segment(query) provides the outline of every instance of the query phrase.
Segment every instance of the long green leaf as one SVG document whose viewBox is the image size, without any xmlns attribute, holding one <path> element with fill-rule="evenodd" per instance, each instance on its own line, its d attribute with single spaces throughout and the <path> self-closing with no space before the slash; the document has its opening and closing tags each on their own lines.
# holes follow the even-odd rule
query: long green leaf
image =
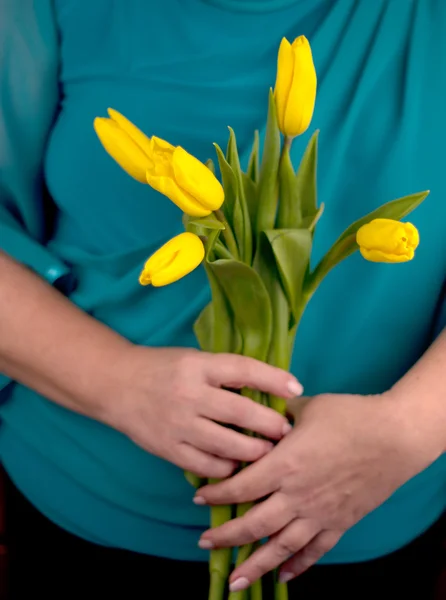
<svg viewBox="0 0 446 600">
<path fill-rule="evenodd" d="M 267 124 L 261 164 L 259 176 L 259 204 L 257 213 L 256 230 L 258 236 L 262 231 L 274 228 L 276 218 L 278 193 L 277 180 L 281 147 L 281 143 L 280 132 L 278 126 L 277 115 L 273 91 L 269 91 L 269 102 Z"/>
<path fill-rule="evenodd" d="M 321 281 L 328 273 L 331 269 L 357 250 L 358 246 L 356 242 L 356 234 L 359 228 L 374 219 L 381 218 L 400 220 L 406 216 L 422 203 L 429 193 L 429 191 L 423 191 L 388 202 L 355 222 L 346 229 L 323 258 L 313 273 L 309 278 L 306 286 L 308 294 L 312 294 Z"/>
<path fill-rule="evenodd" d="M 228 222 L 231 227 L 233 226 L 235 207 L 238 202 L 237 193 L 237 184 L 234 172 L 227 161 L 223 152 L 219 146 L 214 143 L 220 169 L 225 196 L 225 198 L 222 209 Z"/>
<path fill-rule="evenodd" d="M 213 219 L 211 214 L 207 217 L 201 218 L 193 218 L 188 221 L 188 226 L 195 226 L 204 229 L 214 229 L 225 230 L 223 223 L 214 217 Z"/>
<path fill-rule="evenodd" d="M 237 144 L 236 137 L 233 129 L 229 127 L 230 132 L 227 152 L 227 160 L 232 169 L 235 176 L 237 187 L 237 196 L 241 214 L 242 215 L 234 214 L 233 225 L 236 237 L 243 261 L 250 265 L 252 258 L 252 232 L 249 211 L 245 195 L 245 189 L 243 179 L 243 173 L 241 169 Z"/>
<path fill-rule="evenodd" d="M 302 218 L 300 202 L 299 187 L 296 179 L 296 175 L 291 160 L 288 146 L 285 146 L 282 152 L 279 169 L 279 199 L 277 219 L 277 229 L 292 229 L 302 227 Z"/>
<path fill-rule="evenodd" d="M 285 229 L 281 230 L 272 230 L 264 232 L 264 234 L 268 240 L 273 253 L 280 277 L 281 282 L 289 303 L 292 312 L 295 319 L 299 319 L 301 312 L 303 283 L 308 267 L 310 259 L 312 244 L 312 237 L 310 232 L 306 229 Z"/>
<path fill-rule="evenodd" d="M 299 199 L 300 209 L 301 218 L 312 217 L 317 213 L 317 169 L 318 139 L 319 131 L 316 131 L 312 136 L 307 146 L 296 175 L 296 194 Z"/>
<path fill-rule="evenodd" d="M 216 171 L 215 169 L 215 165 L 212 159 L 211 160 L 210 158 L 206 160 L 205 164 L 209 169 L 215 176 Z"/>
<path fill-rule="evenodd" d="M 212 272 L 225 294 L 227 300 L 231 307 L 232 314 L 237 328 L 242 338 L 242 354 L 266 361 L 271 335 L 272 324 L 271 307 L 269 296 L 262 280 L 253 268 L 239 261 L 221 259 L 213 262 L 208 262 L 207 267 Z"/>
<path fill-rule="evenodd" d="M 259 132 L 257 129 L 254 134 L 254 140 L 248 164 L 247 175 L 254 183 L 258 183 L 259 173 Z"/>
</svg>

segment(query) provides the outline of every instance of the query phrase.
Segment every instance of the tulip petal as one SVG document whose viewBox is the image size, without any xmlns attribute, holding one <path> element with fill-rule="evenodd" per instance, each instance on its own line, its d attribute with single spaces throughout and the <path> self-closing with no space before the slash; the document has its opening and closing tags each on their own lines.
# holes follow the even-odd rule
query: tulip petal
<svg viewBox="0 0 446 600">
<path fill-rule="evenodd" d="M 415 226 L 410 223 L 403 223 L 391 219 L 379 218 L 371 221 L 360 228 L 357 232 L 356 239 L 363 257 L 372 262 L 385 262 L 392 263 L 405 262 L 413 259 L 415 250 L 419 243 L 419 235 Z"/>
<path fill-rule="evenodd" d="M 313 115 L 316 97 L 317 82 L 317 78 L 312 56 L 311 48 L 308 40 L 303 36 L 301 36 L 293 42 L 292 51 L 294 58 L 294 67 L 292 80 L 286 106 L 283 125 L 283 130 L 286 135 L 290 137 L 294 137 L 303 133 L 308 129 Z"/>
<path fill-rule="evenodd" d="M 150 158 L 151 139 L 143 133 L 143 132 L 124 116 L 114 109 L 108 108 L 108 113 L 111 119 L 135 142 L 146 156 Z"/>
<path fill-rule="evenodd" d="M 154 174 L 149 170 L 146 174 L 146 179 L 150 186 L 167 197 L 179 207 L 182 211 L 190 216 L 199 217 L 208 216 L 211 212 L 211 211 L 198 203 L 195 198 L 186 192 L 177 185 L 174 179 L 170 177 Z"/>
<path fill-rule="evenodd" d="M 198 236 L 189 232 L 185 232 L 171 239 L 152 255 L 146 262 L 140 277 L 140 282 L 144 285 L 150 283 L 155 287 L 160 287 L 175 282 L 190 273 L 203 261 L 205 254 L 204 244 Z"/>
<path fill-rule="evenodd" d="M 128 174 L 141 183 L 147 183 L 145 172 L 151 167 L 152 162 L 132 140 L 115 122 L 110 119 L 104 118 L 96 118 L 94 121 L 94 128 L 104 148 L 107 152 Z"/>
<path fill-rule="evenodd" d="M 207 168 L 204 164 L 181 147 L 177 147 L 173 154 L 172 164 L 177 184 L 187 193 L 210 212 L 219 209 L 223 203 L 224 199 L 224 191 L 222 186 L 211 170 Z"/>
<path fill-rule="evenodd" d="M 278 55 L 276 81 L 274 91 L 274 95 L 276 103 L 278 123 L 281 131 L 284 131 L 285 114 L 292 82 L 293 78 L 294 64 L 294 56 L 291 45 L 287 39 L 283 38 L 280 45 Z"/>
<path fill-rule="evenodd" d="M 414 249 L 409 249 L 405 254 L 395 254 L 387 253 L 377 249 L 368 249 L 364 247 L 360 247 L 360 252 L 363 257 L 370 262 L 387 263 L 401 263 L 411 261 L 414 257 Z"/>
</svg>

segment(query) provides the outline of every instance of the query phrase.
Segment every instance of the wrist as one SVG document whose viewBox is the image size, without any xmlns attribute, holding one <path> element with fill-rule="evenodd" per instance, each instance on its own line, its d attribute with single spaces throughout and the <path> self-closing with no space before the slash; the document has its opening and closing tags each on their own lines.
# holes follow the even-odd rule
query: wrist
<svg viewBox="0 0 446 600">
<path fill-rule="evenodd" d="M 416 474 L 426 468 L 441 456 L 445 450 L 445 435 L 446 429 L 436 413 L 423 403 L 423 398 L 419 395 L 406 394 L 405 390 L 396 385 L 380 397 L 385 405 L 385 409 L 395 435 L 395 439 L 401 450 L 412 464 Z"/>
</svg>

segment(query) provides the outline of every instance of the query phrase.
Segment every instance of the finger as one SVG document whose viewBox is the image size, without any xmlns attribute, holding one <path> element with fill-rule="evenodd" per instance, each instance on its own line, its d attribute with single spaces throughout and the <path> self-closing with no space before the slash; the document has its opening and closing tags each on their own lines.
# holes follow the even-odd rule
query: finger
<svg viewBox="0 0 446 600">
<path fill-rule="evenodd" d="M 329 551 L 334 547 L 342 536 L 343 532 L 335 531 L 324 531 L 320 533 L 308 544 L 304 548 L 289 559 L 281 568 L 279 579 L 282 582 L 286 582 L 303 573 L 317 562 Z"/>
<path fill-rule="evenodd" d="M 219 483 L 205 486 L 197 490 L 194 500 L 195 504 L 208 504 L 212 505 L 227 504 L 239 504 L 243 502 L 249 502 L 257 500 L 278 490 L 282 475 L 282 469 L 279 460 L 276 459 L 279 447 L 276 447 L 261 459 L 241 471 L 232 477 Z"/>
<path fill-rule="evenodd" d="M 218 457 L 232 459 L 239 461 L 254 462 L 263 456 L 273 448 L 273 444 L 271 442 L 248 436 L 202 418 L 199 423 L 193 437 L 190 441 L 197 447 Z"/>
<path fill-rule="evenodd" d="M 220 458 L 207 453 L 186 443 L 180 444 L 180 459 L 173 460 L 177 465 L 183 469 L 192 472 L 200 477 L 222 479 L 230 476 L 239 465 L 236 461 Z"/>
<path fill-rule="evenodd" d="M 315 521 L 296 519 L 275 536 L 262 546 L 241 565 L 234 570 L 230 577 L 230 590 L 233 591 L 244 589 L 267 573 L 276 568 L 306 545 L 318 534 L 319 528 Z"/>
<path fill-rule="evenodd" d="M 237 426 L 241 428 L 253 431 L 268 438 L 279 440 L 292 429 L 287 419 L 272 409 L 257 403 L 246 397 L 226 391 L 221 391 L 213 389 L 212 400 L 211 406 L 208 403 L 203 411 L 203 415 L 216 421 Z"/>
<path fill-rule="evenodd" d="M 211 385 L 239 389 L 243 387 L 247 387 L 269 393 L 280 397 L 287 398 L 302 394 L 303 389 L 300 383 L 290 373 L 251 358 L 233 354 L 214 354 L 209 362 L 210 368 L 208 372 L 209 382 Z"/>
<path fill-rule="evenodd" d="M 295 514 L 291 511 L 286 496 L 278 492 L 263 502 L 253 507 L 243 516 L 227 522 L 221 526 L 207 531 L 200 538 L 199 546 L 206 549 L 225 547 L 235 547 L 254 542 L 270 536 L 276 533 L 282 529 L 295 518 Z"/>
</svg>

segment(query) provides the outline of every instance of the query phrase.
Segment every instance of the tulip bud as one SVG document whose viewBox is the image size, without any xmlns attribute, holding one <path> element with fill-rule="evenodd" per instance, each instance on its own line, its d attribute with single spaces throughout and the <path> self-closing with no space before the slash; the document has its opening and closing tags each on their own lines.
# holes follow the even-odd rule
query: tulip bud
<svg viewBox="0 0 446 600">
<path fill-rule="evenodd" d="M 153 162 L 146 174 L 147 182 L 155 189 L 166 196 L 173 202 L 185 213 L 190 216 L 199 217 L 207 216 L 213 211 L 220 208 L 224 200 L 224 194 L 223 187 L 209 168 L 182 148 L 173 146 L 167 142 L 154 136 L 151 140 L 151 151 L 150 155 Z"/>
<path fill-rule="evenodd" d="M 404 223 L 390 219 L 375 219 L 359 228 L 356 235 L 356 240 L 362 255 L 365 259 L 372 262 L 395 263 L 399 263 L 408 261 L 414 259 L 414 252 L 419 243 L 419 234 L 415 226 L 410 223 Z"/>
<path fill-rule="evenodd" d="M 284 135 L 291 138 L 303 134 L 308 128 L 312 118 L 316 98 L 317 78 L 310 45 L 305 36 L 299 36 L 291 45 L 286 38 L 282 39 L 278 55 L 277 74 L 274 93 L 276 104 L 279 128 Z"/>
<path fill-rule="evenodd" d="M 202 240 L 196 235 L 189 232 L 185 232 L 174 237 L 159 249 L 147 260 L 141 273 L 139 279 L 140 284 L 145 286 L 150 284 L 155 287 L 161 287 L 172 283 L 182 278 L 187 275 L 200 265 L 204 258 L 205 254 L 205 249 Z"/>
<path fill-rule="evenodd" d="M 147 183 L 146 176 L 146 171 L 153 165 L 149 155 L 150 143 L 150 139 L 126 118 L 118 112 L 112 109 L 108 109 L 109 118 L 95 118 L 94 123 L 95 130 L 101 142 L 105 149 L 120 166 L 131 176 L 142 183 Z"/>
</svg>

